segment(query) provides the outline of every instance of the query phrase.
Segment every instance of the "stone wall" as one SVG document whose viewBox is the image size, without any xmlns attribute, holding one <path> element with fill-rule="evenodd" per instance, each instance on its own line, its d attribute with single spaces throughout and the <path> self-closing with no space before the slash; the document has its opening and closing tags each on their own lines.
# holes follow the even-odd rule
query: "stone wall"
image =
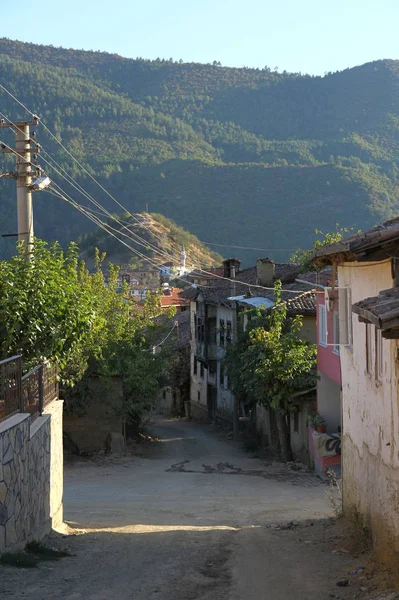
<svg viewBox="0 0 399 600">
<path fill-rule="evenodd" d="M 46 409 L 46 413 L 32 421 L 29 414 L 18 414 L 8 418 L 0 423 L 0 551 L 22 546 L 30 539 L 38 539 L 50 531 L 51 527 L 59 525 L 62 521 L 63 468 L 62 455 L 62 401 L 53 401 Z"/>
</svg>

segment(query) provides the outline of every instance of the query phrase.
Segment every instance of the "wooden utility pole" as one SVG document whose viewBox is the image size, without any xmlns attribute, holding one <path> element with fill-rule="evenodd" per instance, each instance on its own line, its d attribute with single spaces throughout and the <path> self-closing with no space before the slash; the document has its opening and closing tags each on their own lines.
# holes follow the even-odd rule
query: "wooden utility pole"
<svg viewBox="0 0 399 600">
<path fill-rule="evenodd" d="M 33 227 L 32 186 L 32 175 L 37 177 L 40 176 L 40 170 L 31 161 L 31 152 L 38 152 L 40 147 L 36 144 L 32 147 L 33 139 L 31 138 L 30 127 L 38 125 L 39 119 L 35 116 L 32 122 L 5 122 L 3 119 L 0 123 L 0 128 L 10 128 L 14 129 L 16 138 L 15 143 L 15 150 L 8 148 L 5 144 L 1 144 L 2 153 L 13 153 L 16 157 L 16 172 L 6 174 L 5 177 L 12 177 L 16 179 L 17 189 L 18 240 L 23 243 L 24 251 L 26 254 L 27 260 L 31 260 L 31 256 L 34 232 Z"/>
</svg>

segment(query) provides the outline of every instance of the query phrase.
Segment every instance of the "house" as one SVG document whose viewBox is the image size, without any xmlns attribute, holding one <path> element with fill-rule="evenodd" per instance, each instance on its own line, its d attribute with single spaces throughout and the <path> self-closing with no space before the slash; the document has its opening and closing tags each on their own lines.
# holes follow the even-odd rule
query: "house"
<svg viewBox="0 0 399 600">
<path fill-rule="evenodd" d="M 144 300 L 148 292 L 153 292 L 158 290 L 160 284 L 159 271 L 152 269 L 141 269 L 137 271 L 133 271 L 128 265 L 121 266 L 117 276 L 116 285 L 116 291 L 121 294 L 123 287 L 127 288 L 127 293 L 138 300 Z M 109 284 L 110 274 L 108 271 L 104 273 L 104 281 L 106 288 Z"/>
<path fill-rule="evenodd" d="M 182 291 L 180 288 L 169 287 L 169 284 L 163 284 L 162 290 L 162 294 L 160 298 L 161 309 L 165 309 L 174 308 L 178 314 L 179 313 L 188 310 L 190 304 L 190 300 L 181 295 Z"/>
<path fill-rule="evenodd" d="M 308 283 L 316 292 L 317 322 L 317 400 L 315 410 L 326 422 L 326 434 L 318 434 L 313 427 L 309 427 L 310 466 L 322 477 L 330 469 L 334 469 L 339 475 L 341 464 L 341 445 L 340 441 L 341 421 L 341 375 L 340 358 L 338 297 L 332 299 L 327 297 L 332 284 L 332 269 L 329 267 L 319 272 L 315 271 L 299 275 L 297 279 L 298 283 Z"/>
<path fill-rule="evenodd" d="M 342 379 L 342 452 L 343 504 L 345 514 L 370 531 L 377 554 L 383 559 L 395 559 L 399 550 L 399 521 L 398 517 L 399 479 L 398 341 L 399 335 L 399 278 L 397 257 L 399 249 L 399 217 L 382 225 L 317 250 L 313 262 L 319 266 L 331 265 L 338 274 L 338 287 L 332 286 L 327 295 L 327 300 L 339 299 L 339 341 Z"/>
<path fill-rule="evenodd" d="M 225 260 L 223 264 L 224 279 L 216 279 L 209 285 L 192 288 L 183 294 L 191 299 L 191 408 L 193 416 L 211 421 L 218 420 L 232 422 L 234 414 L 240 413 L 243 417 L 244 408 L 238 407 L 230 387 L 223 361 L 228 346 L 236 340 L 239 327 L 246 327 L 248 310 L 258 307 L 270 308 L 275 302 L 274 282 L 278 279 L 283 282 L 282 298 L 287 301 L 289 315 L 300 314 L 304 316 L 303 331 L 305 338 L 313 342 L 316 338 L 315 309 L 315 299 L 307 285 L 295 283 L 295 278 L 298 274 L 298 266 L 290 264 L 275 264 L 271 259 L 258 259 L 256 266 L 240 271 L 240 261 L 234 258 Z M 265 410 L 259 407 L 260 426 L 264 435 L 270 439 L 270 419 Z M 307 427 L 301 427 L 300 446 L 307 445 Z"/>
</svg>

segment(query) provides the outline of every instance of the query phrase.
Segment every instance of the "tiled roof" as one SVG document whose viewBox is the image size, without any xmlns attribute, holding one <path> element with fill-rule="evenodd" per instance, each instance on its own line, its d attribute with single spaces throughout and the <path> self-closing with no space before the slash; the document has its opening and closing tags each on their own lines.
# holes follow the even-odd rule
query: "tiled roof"
<svg viewBox="0 0 399 600">
<path fill-rule="evenodd" d="M 174 306 L 188 306 L 189 300 L 181 295 L 181 288 L 167 288 L 161 297 L 161 307 L 164 308 Z"/>
<path fill-rule="evenodd" d="M 383 331 L 383 336 L 397 339 L 399 337 L 398 333 L 399 327 L 399 288 L 395 287 L 380 292 L 378 296 L 367 298 L 354 304 L 352 308 L 353 312 L 359 315 L 359 320 L 373 323 L 375 326 Z M 389 334 L 390 331 L 395 333 Z"/>
<path fill-rule="evenodd" d="M 305 316 L 316 316 L 316 295 L 314 290 L 309 290 L 305 292 L 286 301 L 287 310 L 287 314 L 290 316 L 300 315 Z"/>
<path fill-rule="evenodd" d="M 340 262 L 345 261 L 366 260 L 371 253 L 375 253 L 379 250 L 375 258 L 369 258 L 369 260 L 382 260 L 391 256 L 390 252 L 387 246 L 394 244 L 399 245 L 399 216 L 365 232 L 361 232 L 333 244 L 319 247 L 316 251 L 312 262 L 319 265 L 326 264 L 330 264 L 334 261 Z"/>
<path fill-rule="evenodd" d="M 185 312 L 178 313 L 174 316 L 166 319 L 164 315 L 159 315 L 155 320 L 160 329 L 160 333 L 157 335 L 155 346 L 160 345 L 167 336 L 169 331 L 172 331 L 171 335 L 167 338 L 169 346 L 171 343 L 177 348 L 182 349 L 190 347 L 190 311 L 183 311 Z M 174 331 L 171 330 L 175 327 Z"/>
<path fill-rule="evenodd" d="M 190 347 L 190 311 L 185 311 L 177 314 L 174 318 L 178 323 L 178 334 L 179 342 L 178 344 L 179 348 L 185 348 Z"/>
</svg>

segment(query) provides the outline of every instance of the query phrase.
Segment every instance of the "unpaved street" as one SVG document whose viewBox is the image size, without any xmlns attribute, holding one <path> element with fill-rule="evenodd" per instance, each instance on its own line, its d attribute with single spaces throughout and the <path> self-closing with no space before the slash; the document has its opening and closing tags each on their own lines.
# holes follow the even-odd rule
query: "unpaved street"
<svg viewBox="0 0 399 600">
<path fill-rule="evenodd" d="M 9 599 L 52 600 L 283 600 L 293 597 L 297 600 L 326 600 L 330 598 L 353 598 L 360 592 L 359 583 L 351 580 L 349 587 L 337 587 L 336 582 L 360 565 L 342 547 L 342 541 L 330 521 L 331 507 L 326 496 L 327 487 L 311 474 L 264 465 L 264 461 L 250 458 L 237 444 L 226 440 L 210 426 L 202 426 L 186 421 L 162 419 L 150 427 L 150 433 L 162 441 L 145 445 L 143 455 L 99 460 L 80 460 L 66 466 L 65 485 L 65 519 L 74 531 L 66 537 L 53 536 L 54 543 L 71 551 L 74 555 L 54 563 L 43 563 L 38 569 L 22 570 L 2 567 L 0 571 L 0 597 Z"/>
</svg>

